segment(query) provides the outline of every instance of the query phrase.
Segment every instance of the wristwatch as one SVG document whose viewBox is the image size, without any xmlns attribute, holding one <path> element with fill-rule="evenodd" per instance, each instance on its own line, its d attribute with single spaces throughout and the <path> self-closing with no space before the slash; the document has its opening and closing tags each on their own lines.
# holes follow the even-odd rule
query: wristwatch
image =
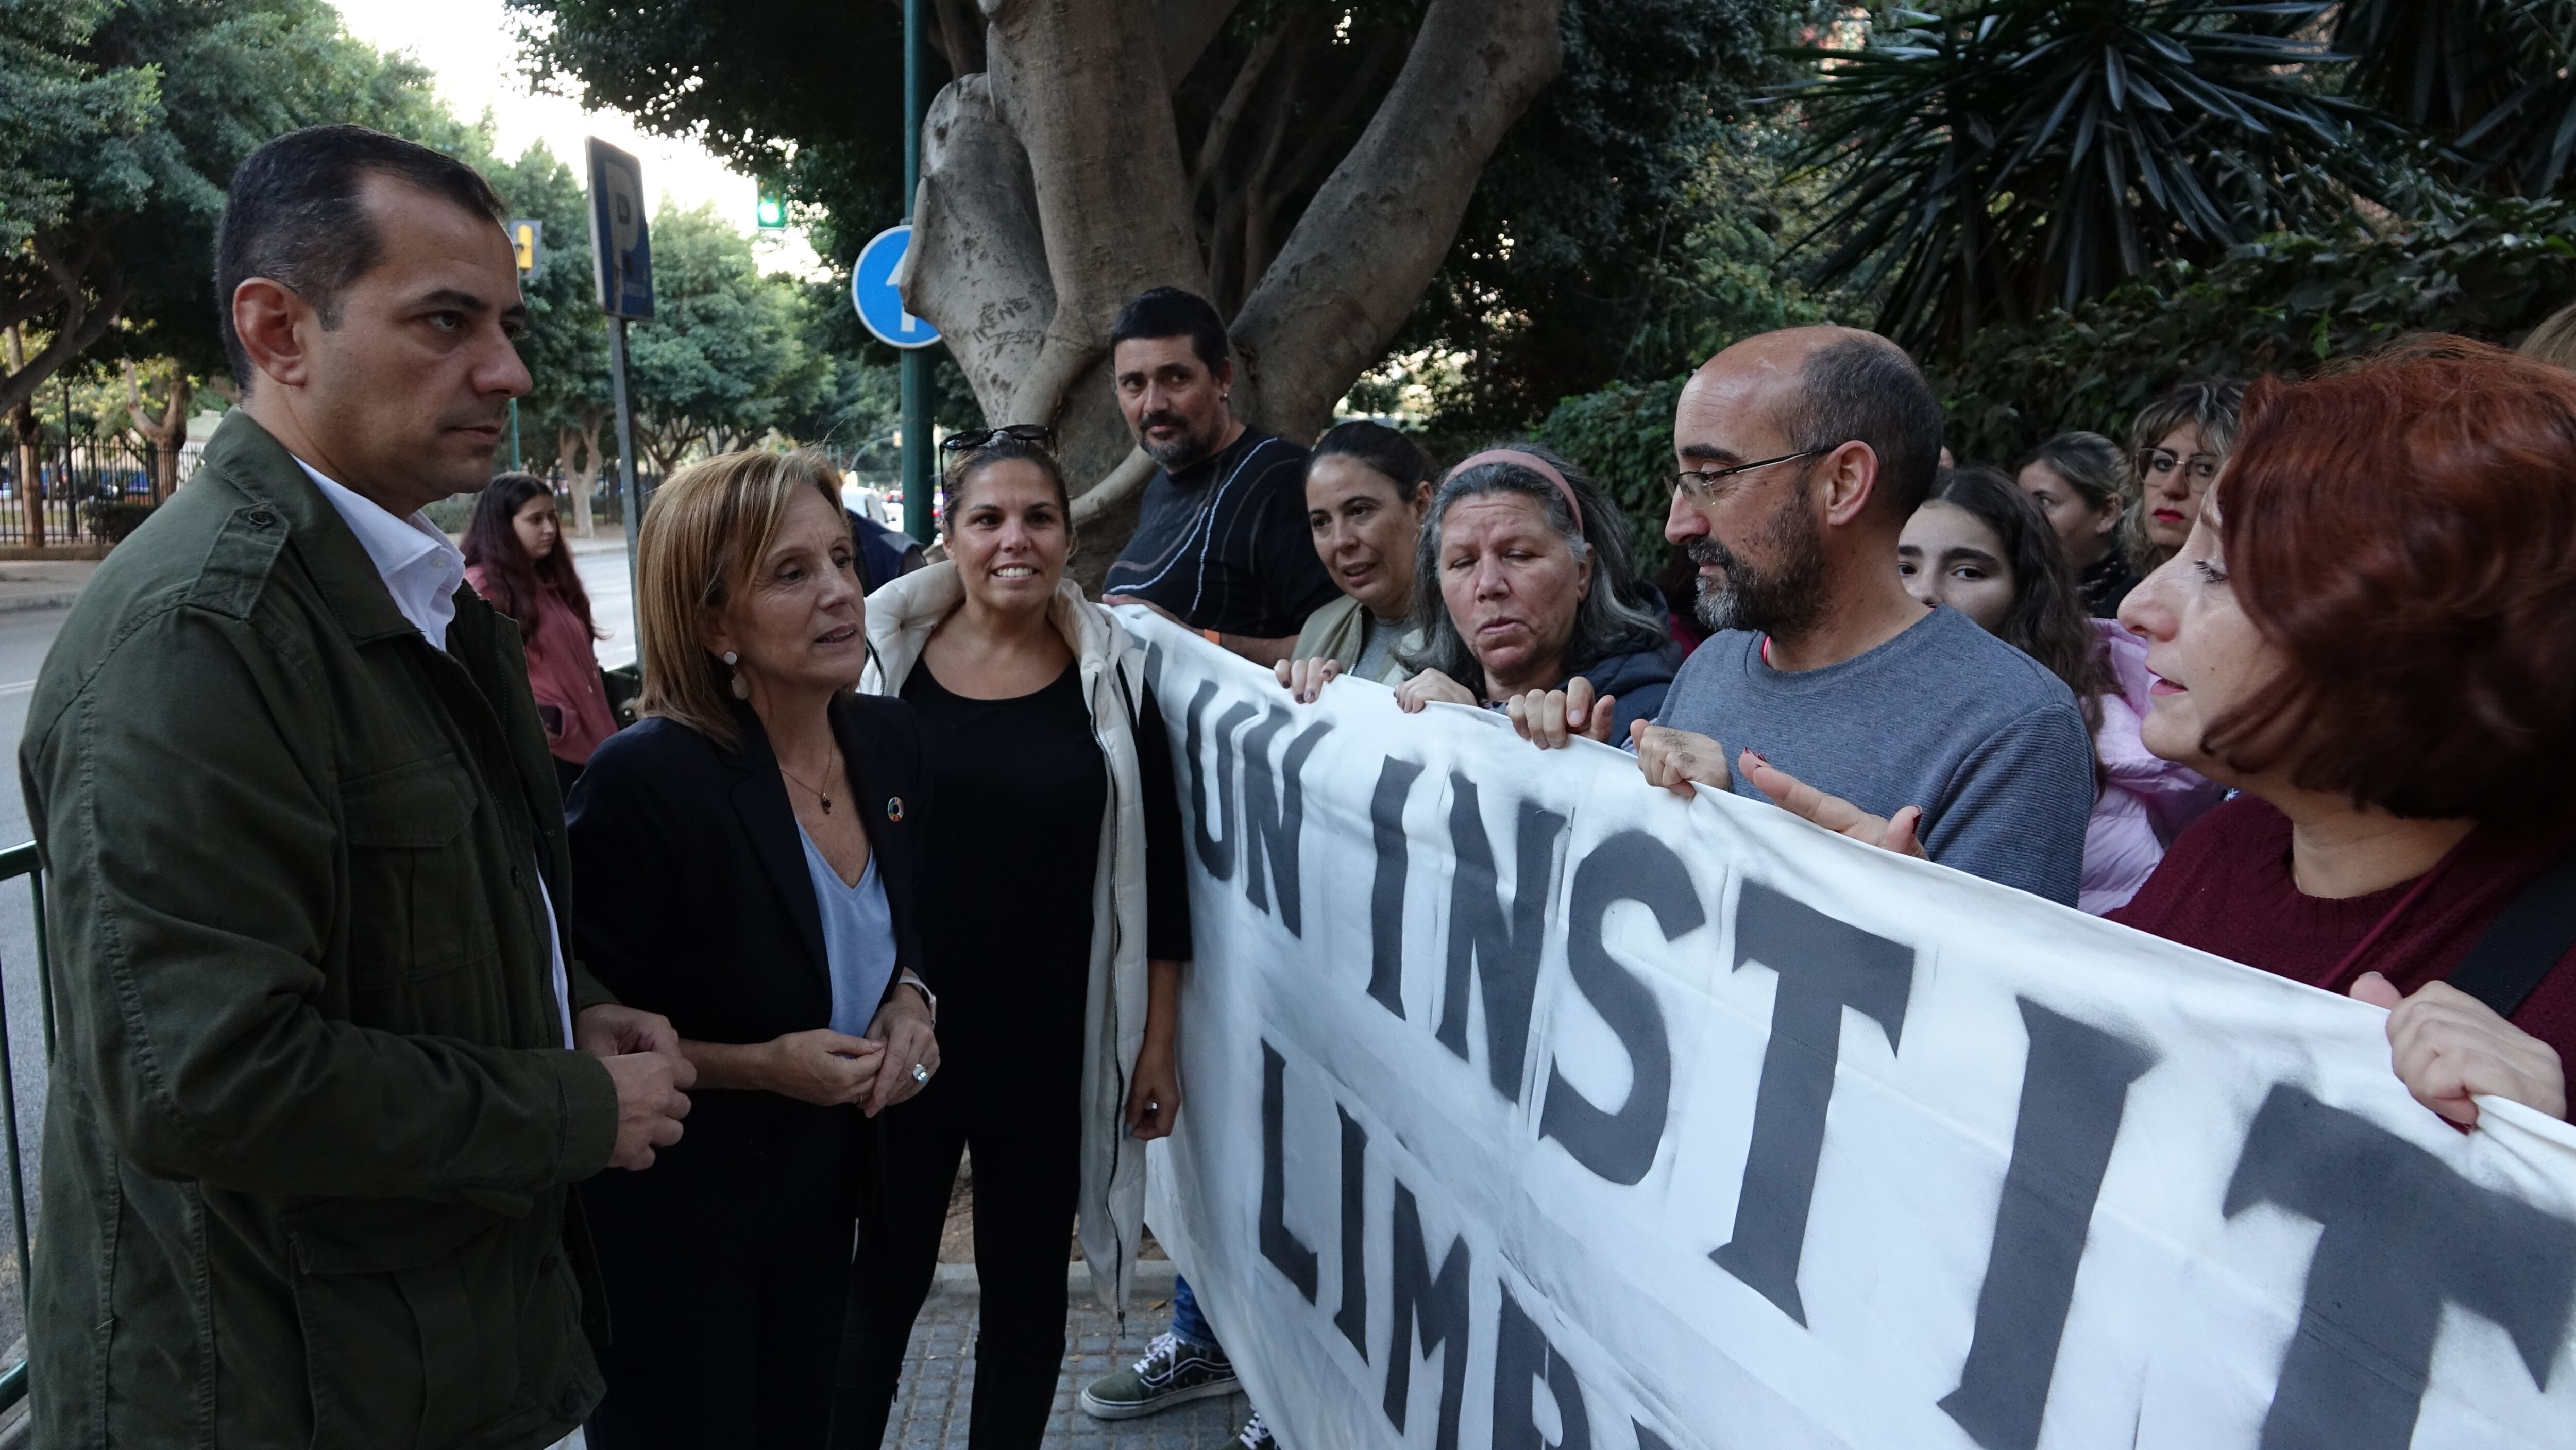
<svg viewBox="0 0 2576 1450">
<path fill-rule="evenodd" d="M 936 1028 L 938 1013 L 937 997 L 914 972 L 905 969 L 898 981 L 897 986 L 910 986 L 920 994 L 931 1017 L 931 1025 Z"/>
</svg>

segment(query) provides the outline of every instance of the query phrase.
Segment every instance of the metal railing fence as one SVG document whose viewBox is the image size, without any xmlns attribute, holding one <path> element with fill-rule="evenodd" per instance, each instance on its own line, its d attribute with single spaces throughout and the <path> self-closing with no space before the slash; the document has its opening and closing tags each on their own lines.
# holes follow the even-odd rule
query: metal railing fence
<svg viewBox="0 0 2576 1450">
<path fill-rule="evenodd" d="M 157 505 L 195 470 L 200 450 L 194 443 L 167 452 L 120 436 L 95 437 L 44 433 L 31 447 L 0 431 L 0 545 L 57 545 L 115 541 L 134 526 L 131 512 Z"/>
<path fill-rule="evenodd" d="M 4 997 L 0 999 L 0 1129 L 5 1129 L 15 1262 L 22 1323 L 31 1321 L 31 1259 L 26 1186 L 23 1180 L 22 1136 Z M 45 910 L 45 886 L 36 845 L 31 841 L 0 852 L 0 882 L 24 876 L 28 880 L 34 912 L 35 959 L 42 1040 L 48 1063 L 54 1055 L 56 1033 Z M 0 1413 L 25 1400 L 29 1390 L 29 1366 L 22 1354 L 15 1363 L 0 1368 Z"/>
</svg>

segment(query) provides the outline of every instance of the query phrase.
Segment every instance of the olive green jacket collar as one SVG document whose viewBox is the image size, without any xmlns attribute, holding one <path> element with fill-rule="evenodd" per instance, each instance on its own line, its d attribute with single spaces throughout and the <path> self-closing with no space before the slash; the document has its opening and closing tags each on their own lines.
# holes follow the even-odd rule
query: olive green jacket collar
<svg viewBox="0 0 2576 1450">
<path fill-rule="evenodd" d="M 419 633 L 398 609 L 376 566 L 348 525 L 306 475 L 293 454 L 242 409 L 229 412 L 205 448 L 201 467 L 215 468 L 258 507 L 272 509 L 287 522 L 290 544 L 302 559 L 351 642 L 361 644 Z"/>
</svg>

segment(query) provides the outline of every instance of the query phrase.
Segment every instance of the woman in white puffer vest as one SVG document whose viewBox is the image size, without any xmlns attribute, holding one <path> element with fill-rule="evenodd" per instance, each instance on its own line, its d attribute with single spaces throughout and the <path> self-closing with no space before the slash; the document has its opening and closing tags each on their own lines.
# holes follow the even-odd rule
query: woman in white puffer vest
<svg viewBox="0 0 2576 1450">
<path fill-rule="evenodd" d="M 976 1445 L 1039 1445 L 1065 1350 L 1067 1227 L 1074 1218 L 1101 1302 L 1122 1310 L 1142 1227 L 1146 1140 L 1169 1134 L 1180 1106 L 1175 1037 L 1181 969 L 1191 950 L 1180 817 L 1167 735 L 1144 681 L 1144 653 L 1109 614 L 1062 577 L 1071 546 L 1068 498 L 1045 428 L 1026 426 L 950 437 L 944 483 L 948 560 L 888 582 L 867 599 L 871 663 L 860 689 L 904 698 L 920 716 L 934 798 L 917 907 L 926 976 L 939 1001 L 943 1070 L 917 1098 L 885 1116 L 885 1232 L 859 1247 L 834 1444 L 874 1447 L 881 1439 L 911 1327 L 931 1280 L 960 1151 L 972 1151 L 976 1263 L 981 1295 L 971 1437 Z"/>
</svg>

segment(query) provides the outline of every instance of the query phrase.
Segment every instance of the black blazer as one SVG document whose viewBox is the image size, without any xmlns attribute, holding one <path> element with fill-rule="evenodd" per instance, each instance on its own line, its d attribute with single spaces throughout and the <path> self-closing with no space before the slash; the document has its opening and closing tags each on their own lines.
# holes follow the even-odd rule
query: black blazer
<svg viewBox="0 0 2576 1450">
<path fill-rule="evenodd" d="M 600 744 L 567 800 L 575 947 L 591 972 L 627 1005 L 664 1014 L 685 1039 L 751 1044 L 830 1024 L 831 986 L 819 911 L 791 805 L 765 733 L 749 707 L 737 706 L 738 743 L 729 749 L 668 718 L 649 718 Z M 854 1107 L 824 1108 L 765 1092 L 697 1090 L 681 1143 L 662 1151 L 654 1169 L 636 1177 L 669 1192 L 738 1196 L 747 1185 L 732 1179 L 771 1164 L 850 1160 L 864 1174 L 875 1136 Z M 898 699 L 844 695 L 829 707 L 855 797 L 838 808 L 858 811 L 886 894 L 897 944 L 897 976 L 922 964 L 914 902 L 922 850 L 927 788 L 918 718 Z"/>
<path fill-rule="evenodd" d="M 740 706 L 737 744 L 729 749 L 668 718 L 650 718 L 600 744 L 568 798 L 576 944 L 588 968 L 626 1004 L 667 1016 L 683 1038 L 747 1044 L 829 1024 L 831 986 L 820 917 L 789 797 L 759 719 Z M 886 895 L 897 941 L 897 972 L 921 968 L 914 905 L 926 788 L 918 720 L 900 700 L 854 695 L 834 699 L 831 719 L 856 795 L 840 806 L 860 814 Z"/>
</svg>

